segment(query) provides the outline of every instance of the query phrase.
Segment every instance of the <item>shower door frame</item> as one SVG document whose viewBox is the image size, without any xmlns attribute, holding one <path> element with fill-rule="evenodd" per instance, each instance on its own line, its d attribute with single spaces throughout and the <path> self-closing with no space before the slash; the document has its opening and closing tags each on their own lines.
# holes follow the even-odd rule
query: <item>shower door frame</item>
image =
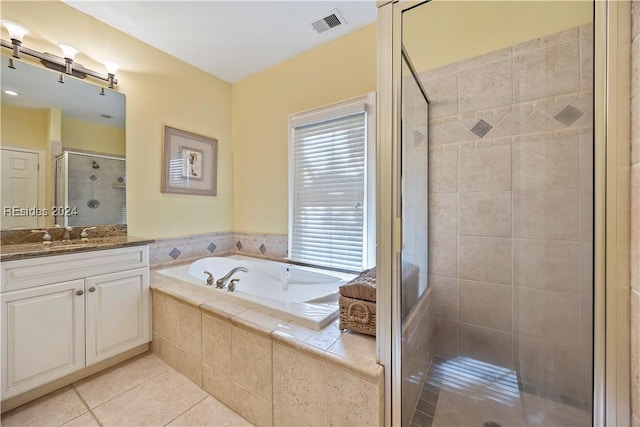
<svg viewBox="0 0 640 427">
<path fill-rule="evenodd" d="M 401 363 L 402 329 L 401 261 L 402 245 L 402 202 L 401 159 L 402 69 L 402 15 L 404 11 L 428 2 L 431 0 L 379 0 L 377 4 L 378 8 L 378 78 L 377 131 L 377 175 L 376 179 L 377 193 L 377 261 L 378 287 L 377 312 L 380 320 L 377 325 L 377 344 L 380 363 L 384 366 L 385 384 L 384 390 L 385 414 L 385 425 L 400 426 L 402 418 L 402 376 Z"/>
<path fill-rule="evenodd" d="M 630 380 L 630 163 L 630 100 L 631 86 L 630 67 L 631 49 L 631 4 L 627 1 L 594 1 L 595 22 L 594 31 L 594 194 L 595 198 L 594 225 L 594 425 L 630 425 L 631 405 Z"/>
<path fill-rule="evenodd" d="M 594 358 L 593 425 L 630 425 L 630 281 L 629 277 L 630 211 L 630 44 L 631 36 L 630 5 L 628 1 L 594 0 L 594 237 L 593 354 Z M 402 12 L 430 0 L 378 0 L 377 42 L 378 58 L 377 103 L 377 234 L 378 302 L 377 346 L 380 363 L 385 367 L 385 425 L 399 426 L 401 422 L 401 351 L 402 341 L 400 256 L 402 248 L 401 191 L 400 169 L 402 62 Z"/>
</svg>

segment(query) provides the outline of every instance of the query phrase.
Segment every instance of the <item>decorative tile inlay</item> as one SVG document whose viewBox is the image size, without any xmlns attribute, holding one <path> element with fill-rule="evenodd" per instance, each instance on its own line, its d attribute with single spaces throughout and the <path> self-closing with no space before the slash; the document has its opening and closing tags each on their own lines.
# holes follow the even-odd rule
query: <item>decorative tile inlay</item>
<svg viewBox="0 0 640 427">
<path fill-rule="evenodd" d="M 123 177 L 119 177 L 118 176 L 117 181 L 120 183 L 124 182 L 124 178 Z"/>
<path fill-rule="evenodd" d="M 570 104 L 568 104 L 554 116 L 555 119 L 569 127 L 584 114 L 582 112 Z"/>
<path fill-rule="evenodd" d="M 238 250 L 241 250 L 243 246 L 240 241 L 237 241 L 236 246 Z"/>
<path fill-rule="evenodd" d="M 97 176 L 93 175 L 89 177 L 92 181 L 96 181 L 98 178 Z"/>
<path fill-rule="evenodd" d="M 212 253 L 216 250 L 217 246 L 213 243 L 212 244 L 211 242 L 207 248 L 208 251 Z"/>
<path fill-rule="evenodd" d="M 260 253 L 264 255 L 267 250 L 266 246 L 264 244 L 260 244 L 262 245 L 259 247 Z"/>
<path fill-rule="evenodd" d="M 481 120 L 477 122 L 475 126 L 470 130 L 479 137 L 482 138 L 494 127 L 482 119 Z"/>
<path fill-rule="evenodd" d="M 168 254 L 169 256 L 175 260 L 176 259 L 180 256 L 182 252 L 177 248 L 174 247 Z"/>
</svg>

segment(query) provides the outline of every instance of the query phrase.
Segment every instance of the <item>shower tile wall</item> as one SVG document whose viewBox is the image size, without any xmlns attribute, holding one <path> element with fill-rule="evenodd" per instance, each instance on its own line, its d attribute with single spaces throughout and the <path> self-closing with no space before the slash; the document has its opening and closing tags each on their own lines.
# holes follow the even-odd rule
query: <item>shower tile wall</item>
<svg viewBox="0 0 640 427">
<path fill-rule="evenodd" d="M 522 381 L 542 391 L 587 402 L 591 388 L 591 351 L 592 143 L 592 28 L 588 24 L 425 72 L 420 75 L 431 101 L 429 128 L 430 157 L 430 284 L 434 291 L 435 353 L 443 357 L 467 356 L 509 368 L 519 368 Z"/>
<path fill-rule="evenodd" d="M 124 187 L 119 187 L 125 184 L 125 161 L 121 159 L 111 159 L 81 155 L 70 154 L 68 166 L 68 207 L 77 207 L 78 216 L 69 216 L 69 225 L 74 226 L 100 224 L 121 224 L 126 222 L 126 212 L 125 208 L 126 198 Z"/>
<path fill-rule="evenodd" d="M 631 164 L 632 162 L 631 224 L 632 235 L 631 240 L 631 281 L 632 285 L 631 300 L 631 308 L 632 352 L 631 356 L 632 376 L 632 400 L 633 426 L 640 426 L 640 1 L 633 1 L 632 30 L 632 90 L 631 95 L 632 143 Z"/>
</svg>

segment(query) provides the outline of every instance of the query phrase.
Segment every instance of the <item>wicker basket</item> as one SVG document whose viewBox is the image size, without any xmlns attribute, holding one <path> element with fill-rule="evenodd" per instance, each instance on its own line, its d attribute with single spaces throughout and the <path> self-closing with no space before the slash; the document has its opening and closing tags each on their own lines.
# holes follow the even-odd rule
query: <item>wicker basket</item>
<svg viewBox="0 0 640 427">
<path fill-rule="evenodd" d="M 376 287 L 376 267 L 364 271 L 358 276 L 346 284 L 339 287 L 339 294 L 343 296 L 358 300 L 363 300 L 372 302 L 376 302 L 376 296 L 377 292 Z"/>
<path fill-rule="evenodd" d="M 348 329 L 352 331 L 369 335 L 376 336 L 376 304 L 373 302 L 346 297 L 341 295 L 339 299 L 340 315 L 339 328 L 342 330 Z"/>
</svg>

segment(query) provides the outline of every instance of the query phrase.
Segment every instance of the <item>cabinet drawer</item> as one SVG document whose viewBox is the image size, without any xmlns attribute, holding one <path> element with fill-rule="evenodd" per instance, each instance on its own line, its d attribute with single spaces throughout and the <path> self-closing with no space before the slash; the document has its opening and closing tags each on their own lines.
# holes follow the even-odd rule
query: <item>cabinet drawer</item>
<svg viewBox="0 0 640 427">
<path fill-rule="evenodd" d="M 125 270 L 139 268 L 148 266 L 148 245 L 131 247 L 43 257 L 5 262 L 1 265 L 2 281 L 2 292 L 28 288 L 104 274 Z"/>
</svg>

